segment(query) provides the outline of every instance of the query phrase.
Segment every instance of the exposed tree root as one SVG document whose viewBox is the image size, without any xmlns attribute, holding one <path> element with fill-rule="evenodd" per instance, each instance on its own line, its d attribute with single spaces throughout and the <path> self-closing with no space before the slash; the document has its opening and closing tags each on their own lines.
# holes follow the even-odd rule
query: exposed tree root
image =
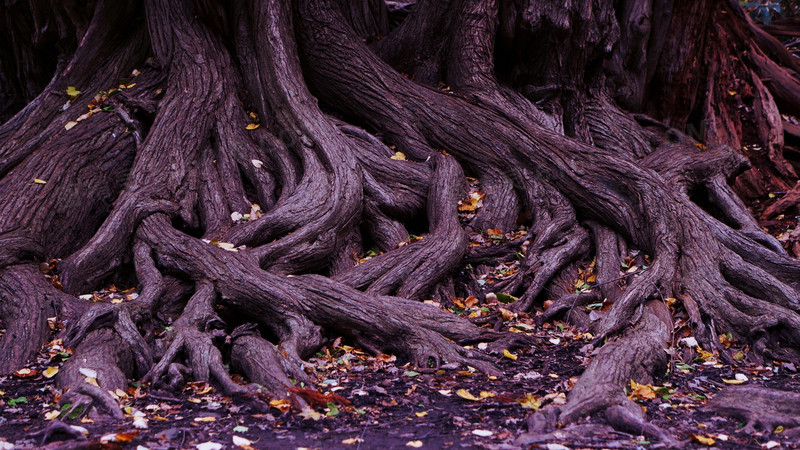
<svg viewBox="0 0 800 450">
<path fill-rule="evenodd" d="M 800 420 L 798 419 L 800 411 L 800 397 L 797 393 L 752 386 L 731 386 L 725 388 L 714 396 L 705 409 L 721 415 L 745 422 L 744 432 L 752 433 L 761 432 L 772 432 L 779 426 L 784 427 L 785 436 L 800 437 Z"/>
<path fill-rule="evenodd" d="M 653 437 L 671 446 L 677 446 L 677 442 L 666 432 L 647 422 L 642 408 L 623 394 L 622 390 L 631 380 L 644 384 L 651 384 L 657 374 L 665 373 L 672 327 L 670 314 L 665 305 L 656 300 L 645 306 L 640 321 L 616 340 L 607 343 L 595 356 L 568 396 L 566 405 L 539 412 L 528 420 L 528 429 L 533 435 L 551 431 L 557 422 L 568 424 L 583 416 L 603 412 L 608 422 L 616 428 Z M 521 444 L 530 438 L 520 436 Z"/>
<path fill-rule="evenodd" d="M 210 382 L 230 394 L 262 393 L 287 398 L 294 382 L 313 382 L 302 362 L 336 335 L 373 352 L 394 352 L 420 367 L 467 365 L 499 375 L 491 358 L 464 345 L 490 341 L 491 352 L 531 343 L 530 339 L 489 330 L 419 300 L 506 294 L 518 297 L 511 310 L 533 314 L 545 299 L 554 300 L 539 320 L 563 318 L 590 330 L 601 347 L 562 408 L 548 410 L 530 420 L 531 433 L 545 433 L 601 410 L 611 425 L 678 445 L 668 434 L 652 425 L 621 389 L 632 379 L 645 384 L 662 373 L 672 326 L 666 299 L 677 298 L 687 311 L 701 346 L 714 351 L 723 332 L 751 344 L 755 357 L 800 362 L 800 264 L 761 228 L 727 182 L 749 168 L 738 109 L 755 113 L 753 134 L 765 147 L 766 175 L 748 171 L 737 186 L 766 180 L 780 187 L 797 174 L 782 157 L 783 135 L 779 107 L 798 104 L 791 64 L 779 65 L 758 50 L 734 64 L 717 53 L 745 56 L 725 46 L 692 44 L 683 53 L 665 38 L 695 23 L 649 20 L 671 12 L 659 2 L 552 5 L 546 2 L 470 0 L 421 3 L 399 27 L 389 33 L 385 6 L 378 1 L 288 0 L 251 1 L 211 8 L 180 0 L 96 1 L 93 14 L 63 32 L 76 34 L 47 88 L 0 128 L 0 321 L 7 331 L 0 339 L 0 372 L 12 371 L 32 356 L 48 334 L 48 318 L 54 315 L 68 326 L 64 336 L 76 351 L 58 378 L 75 415 L 92 409 L 120 416 L 112 391 L 134 376 L 176 390 L 189 379 Z M 686 7 L 700 24 L 718 19 L 720 37 L 745 29 L 744 47 L 771 42 L 740 21 L 724 22 L 720 4 L 704 9 L 702 3 Z M 119 304 L 83 304 L 75 298 L 111 282 L 137 286 L 137 296 Z M 646 95 L 661 76 L 678 85 L 665 102 L 671 118 L 624 112 L 616 103 L 655 115 Z M 458 215 L 468 176 L 481 189 L 473 216 Z M 679 69 L 702 56 L 715 57 L 698 83 Z M 480 284 L 476 273 L 514 264 L 514 273 L 493 284 Z M 593 265 L 597 278 L 575 292 L 574 273 L 578 264 Z M 578 310 L 589 302 L 609 306 L 598 319 Z M 794 192 L 764 212 L 769 216 L 789 209 Z M 690 115 L 708 122 L 700 136 L 687 129 Z M 641 259 L 635 272 L 620 272 L 634 249 Z M 59 114 L 69 85 L 82 91 Z M 247 380 L 240 385 L 225 367 L 226 361 Z M 498 242 L 473 247 L 486 232 Z M 774 82 L 787 77 L 788 90 Z M 731 106 L 730 96 L 748 105 Z"/>
</svg>

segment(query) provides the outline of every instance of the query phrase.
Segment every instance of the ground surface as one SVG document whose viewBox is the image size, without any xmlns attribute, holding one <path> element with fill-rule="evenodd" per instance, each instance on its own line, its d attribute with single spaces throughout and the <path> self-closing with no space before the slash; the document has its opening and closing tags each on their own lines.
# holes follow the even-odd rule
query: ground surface
<svg viewBox="0 0 800 450">
<path fill-rule="evenodd" d="M 71 352 L 57 338 L 41 351 L 38 361 L 10 376 L 0 377 L 0 448 L 182 448 L 327 448 L 518 448 L 518 437 L 526 432 L 526 420 L 538 407 L 561 403 L 586 364 L 592 336 L 554 321 L 538 325 L 535 316 L 516 316 L 505 308 L 501 298 L 480 306 L 475 298 L 457 299 L 449 309 L 457 314 L 487 319 L 488 325 L 533 336 L 537 344 L 496 358 L 505 376 L 495 379 L 463 367 L 437 371 L 412 368 L 390 355 L 368 355 L 335 339 L 310 361 L 309 368 L 318 381 L 316 389 L 325 395 L 317 397 L 300 387 L 295 394 L 315 406 L 314 412 L 299 412 L 290 401 L 255 397 L 227 398 L 208 385 L 195 382 L 179 393 L 158 391 L 136 384 L 116 393 L 125 412 L 125 419 L 63 417 L 56 403 L 62 393 L 54 386 L 54 374 Z M 669 373 L 651 386 L 632 385 L 628 394 L 643 407 L 652 423 L 672 433 L 687 447 L 748 448 L 800 448 L 800 444 L 782 437 L 780 429 L 749 433 L 742 431 L 743 424 L 702 411 L 709 398 L 728 384 L 750 384 L 791 391 L 800 391 L 800 375 L 792 364 L 753 361 L 748 349 L 721 336 L 728 354 L 712 355 L 696 346 L 679 305 L 669 303 L 675 317 L 674 348 Z M 545 448 L 659 448 L 643 436 L 612 431 L 596 416 L 578 425 L 578 432 L 559 431 L 545 439 L 528 437 L 529 445 Z M 466 267 L 479 279 L 490 285 L 515 271 L 515 263 L 503 263 L 495 267 Z M 123 302 L 135 299 L 136 293 L 113 288 L 81 297 L 88 301 Z M 796 216 L 786 215 L 763 224 L 774 236 L 785 237 L 799 224 Z M 647 258 L 633 252 L 620 271 L 634 277 L 646 268 Z M 498 245 L 516 238 L 512 232 L 504 235 L 472 235 L 473 245 Z M 592 287 L 592 264 L 587 262 L 576 271 L 575 289 Z M 591 321 L 603 314 L 603 306 L 597 303 L 584 312 Z M 752 203 L 755 216 L 781 195 Z M 782 239 L 788 251 L 795 243 Z M 471 213 L 465 206 L 462 216 Z"/>
</svg>

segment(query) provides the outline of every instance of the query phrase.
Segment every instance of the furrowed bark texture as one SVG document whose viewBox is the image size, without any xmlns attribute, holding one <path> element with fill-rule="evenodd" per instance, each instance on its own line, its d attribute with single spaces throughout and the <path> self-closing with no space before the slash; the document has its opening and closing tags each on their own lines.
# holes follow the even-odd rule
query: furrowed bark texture
<svg viewBox="0 0 800 450">
<path fill-rule="evenodd" d="M 499 375 L 490 357 L 463 345 L 491 340 L 490 353 L 532 341 L 483 327 L 420 300 L 433 299 L 447 306 L 458 297 L 476 296 L 484 304 L 501 293 L 518 298 L 509 308 L 532 315 L 553 299 L 540 320 L 563 319 L 593 332 L 600 349 L 564 405 L 531 420 L 531 432 L 539 433 L 601 410 L 616 428 L 640 430 L 670 444 L 672 437 L 651 425 L 621 390 L 632 378 L 646 383 L 660 373 L 672 326 L 666 299 L 675 297 L 689 315 L 703 348 L 715 349 L 721 332 L 751 344 L 755 357 L 799 362 L 800 264 L 760 227 L 739 197 L 792 187 L 797 169 L 784 158 L 784 114 L 797 109 L 797 63 L 730 2 L 678 2 L 496 2 L 491 0 L 421 1 L 399 15 L 380 1 L 274 0 L 235 3 L 168 0 L 90 2 L 80 7 L 38 1 L 1 7 L 7 46 L 0 50 L 0 248 L 0 373 L 19 369 L 49 337 L 48 317 L 56 316 L 75 354 L 59 380 L 76 408 L 120 415 L 109 392 L 134 377 L 174 390 L 190 379 L 210 382 L 231 395 L 263 389 L 272 396 L 289 397 L 293 380 L 311 380 L 302 362 L 336 335 L 373 352 L 394 352 L 423 368 L 465 364 Z M 137 289 L 122 302 L 90 304 L 77 298 L 114 283 Z M 591 263 L 597 280 L 577 294 L 573 286 L 578 266 Z M 515 269 L 491 285 L 481 277 L 503 263 Z M 589 316 L 582 305 L 605 301 L 610 307 L 599 317 Z M 764 213 L 770 216 L 792 208 L 793 193 Z M 633 254 L 645 268 L 633 274 L 620 271 Z M 99 387 L 87 383 L 81 369 L 96 370 Z M 250 383 L 238 384 L 227 371 L 227 363 Z"/>
</svg>

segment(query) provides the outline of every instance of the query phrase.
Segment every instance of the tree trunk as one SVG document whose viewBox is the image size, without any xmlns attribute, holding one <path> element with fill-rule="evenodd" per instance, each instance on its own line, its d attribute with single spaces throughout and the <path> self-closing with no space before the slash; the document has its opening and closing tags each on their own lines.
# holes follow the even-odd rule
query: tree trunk
<svg viewBox="0 0 800 450">
<path fill-rule="evenodd" d="M 498 293 L 518 297 L 511 309 L 535 314 L 547 299 L 555 301 L 542 318 L 558 317 L 577 302 L 605 300 L 612 305 L 599 321 L 568 313 L 566 319 L 589 328 L 603 348 L 560 411 L 551 411 L 531 423 L 569 422 L 602 409 L 615 427 L 641 427 L 660 440 L 672 439 L 625 402 L 620 389 L 631 378 L 655 377 L 662 358 L 639 358 L 669 346 L 671 297 L 688 313 L 703 348 L 719 348 L 719 333 L 730 333 L 753 347 L 756 357 L 799 361 L 800 264 L 760 227 L 737 194 L 755 195 L 792 186 L 796 169 L 783 158 L 783 113 L 795 113 L 798 106 L 797 63 L 744 16 L 733 2 L 571 2 L 420 1 L 397 26 L 382 1 L 278 0 L 240 2 L 99 0 L 76 10 L 39 1 L 3 8 L 8 48 L 0 52 L 0 197 L 2 201 L 0 270 L 0 373 L 20 368 L 48 337 L 47 318 L 54 314 L 66 325 L 65 337 L 77 352 L 59 380 L 82 409 L 94 405 L 117 415 L 106 392 L 133 376 L 176 389 L 187 378 L 214 382 L 227 393 L 247 393 L 260 384 L 273 396 L 287 396 L 291 381 L 308 377 L 298 367 L 335 333 L 372 352 L 395 352 L 420 367 L 466 364 L 497 375 L 490 357 L 463 345 L 485 341 L 491 352 L 531 344 L 527 338 L 483 328 L 421 300 L 434 299 L 444 304 L 471 295 L 488 304 Z M 87 304 L 76 298 L 111 283 L 136 287 L 137 297 L 127 302 Z M 516 273 L 493 285 L 477 284 L 477 272 L 521 256 Z M 574 294 L 575 264 L 595 260 L 597 278 L 592 292 Z M 630 250 L 638 250 L 649 267 L 635 276 L 622 275 L 620 265 Z M 468 179 L 481 190 L 481 203 L 464 208 Z M 79 368 L 94 368 L 102 389 L 87 387 Z M 235 384 L 225 367 L 227 360 L 254 385 Z M 41 37 L 30 44 L 22 38 L 32 30 Z M 487 230 L 500 241 L 487 244 Z"/>
</svg>

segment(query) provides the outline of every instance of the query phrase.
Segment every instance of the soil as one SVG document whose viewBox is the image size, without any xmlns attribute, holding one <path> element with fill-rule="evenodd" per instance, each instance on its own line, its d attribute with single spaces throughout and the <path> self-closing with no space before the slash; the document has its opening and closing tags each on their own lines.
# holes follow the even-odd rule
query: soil
<svg viewBox="0 0 800 450">
<path fill-rule="evenodd" d="M 611 430 L 600 416 L 584 419 L 573 432 L 560 431 L 522 446 L 516 440 L 527 431 L 526 421 L 538 408 L 562 404 L 592 355 L 592 336 L 559 321 L 537 325 L 537 315 L 513 314 L 500 302 L 480 304 L 473 298 L 453 300 L 450 311 L 497 327 L 504 316 L 500 329 L 532 336 L 537 344 L 497 356 L 496 363 L 503 371 L 503 377 L 490 377 L 471 368 L 429 369 L 414 368 L 391 355 L 369 355 L 336 339 L 310 360 L 306 371 L 315 375 L 317 386 L 298 386 L 290 399 L 272 399 L 258 395 L 229 398 L 205 383 L 191 383 L 180 392 L 166 392 L 133 381 L 125 392 L 115 392 L 126 418 L 117 420 L 95 414 L 72 418 L 59 411 L 60 392 L 53 383 L 55 372 L 72 354 L 56 337 L 62 325 L 52 322 L 54 340 L 42 349 L 36 362 L 0 380 L 0 448 L 129 448 L 133 449 L 218 448 L 482 448 L 661 448 L 660 444 L 643 436 Z M 800 444 L 781 434 L 781 429 L 746 432 L 743 424 L 703 410 L 704 405 L 724 386 L 739 383 L 800 392 L 800 375 L 793 364 L 753 361 L 748 348 L 722 338 L 729 353 L 714 355 L 696 347 L 680 305 L 670 305 L 676 318 L 673 353 L 669 371 L 653 385 L 631 385 L 627 394 L 644 408 L 651 423 L 673 434 L 686 448 L 800 448 Z M 486 283 L 497 283 L 516 269 L 516 262 L 504 262 L 495 267 L 467 268 Z M 87 301 L 117 303 L 134 299 L 137 292 L 113 287 L 81 297 Z M 798 225 L 798 217 L 784 215 L 760 224 L 774 236 L 784 236 Z M 514 232 L 504 235 L 498 230 L 497 235 L 471 235 L 472 245 L 498 245 L 522 240 Z M 574 287 L 587 288 L 594 267 L 587 260 L 578 270 Z M 750 203 L 755 217 L 779 197 L 775 195 Z M 624 269 L 642 267 L 650 262 L 633 253 Z M 606 306 L 588 305 L 585 313 L 590 319 L 602 315 Z M 470 219 L 471 209 L 463 206 L 460 212 L 461 220 Z M 472 179 L 470 195 L 481 192 Z M 302 411 L 301 402 L 309 403 L 313 409 Z M 783 241 L 789 251 L 795 242 Z"/>
<path fill-rule="evenodd" d="M 10 376 L 0 378 L 0 448 L 21 448 L 234 448 L 238 446 L 261 448 L 516 448 L 515 439 L 526 430 L 526 419 L 536 408 L 560 403 L 583 370 L 591 336 L 557 322 L 536 326 L 533 318 L 519 317 L 506 321 L 503 328 L 534 335 L 537 345 L 498 356 L 497 362 L 505 376 L 494 378 L 466 368 L 439 370 L 411 368 L 389 355 L 368 355 L 337 340 L 309 361 L 309 370 L 316 374 L 318 395 L 309 394 L 303 385 L 293 394 L 316 406 L 312 412 L 298 412 L 292 401 L 253 397 L 228 398 L 204 383 L 192 383 L 181 392 L 164 392 L 133 383 L 126 392 L 117 392 L 126 413 L 123 421 L 99 417 L 72 418 L 58 416 L 56 402 L 60 395 L 46 369 L 59 366 L 70 353 L 56 340 L 42 350 L 38 362 Z M 783 438 L 777 429 L 745 434 L 742 424 L 702 411 L 709 398 L 727 384 L 740 382 L 793 391 L 800 389 L 800 376 L 792 364 L 748 362 L 749 352 L 731 342 L 729 355 L 711 355 L 693 348 L 691 340 L 681 338 L 686 329 L 678 322 L 676 330 L 676 346 L 670 372 L 653 386 L 632 386 L 629 396 L 642 405 L 653 424 L 668 430 L 688 447 L 706 447 L 701 441 L 710 437 L 717 448 L 798 448 L 798 444 Z M 659 444 L 640 436 L 608 430 L 600 417 L 591 417 L 582 426 L 591 431 L 580 437 L 557 437 L 532 445 L 547 448 L 659 448 Z M 136 429 L 135 417 L 143 416 L 146 428 Z M 718 362 L 727 356 L 732 364 Z"/>
</svg>

